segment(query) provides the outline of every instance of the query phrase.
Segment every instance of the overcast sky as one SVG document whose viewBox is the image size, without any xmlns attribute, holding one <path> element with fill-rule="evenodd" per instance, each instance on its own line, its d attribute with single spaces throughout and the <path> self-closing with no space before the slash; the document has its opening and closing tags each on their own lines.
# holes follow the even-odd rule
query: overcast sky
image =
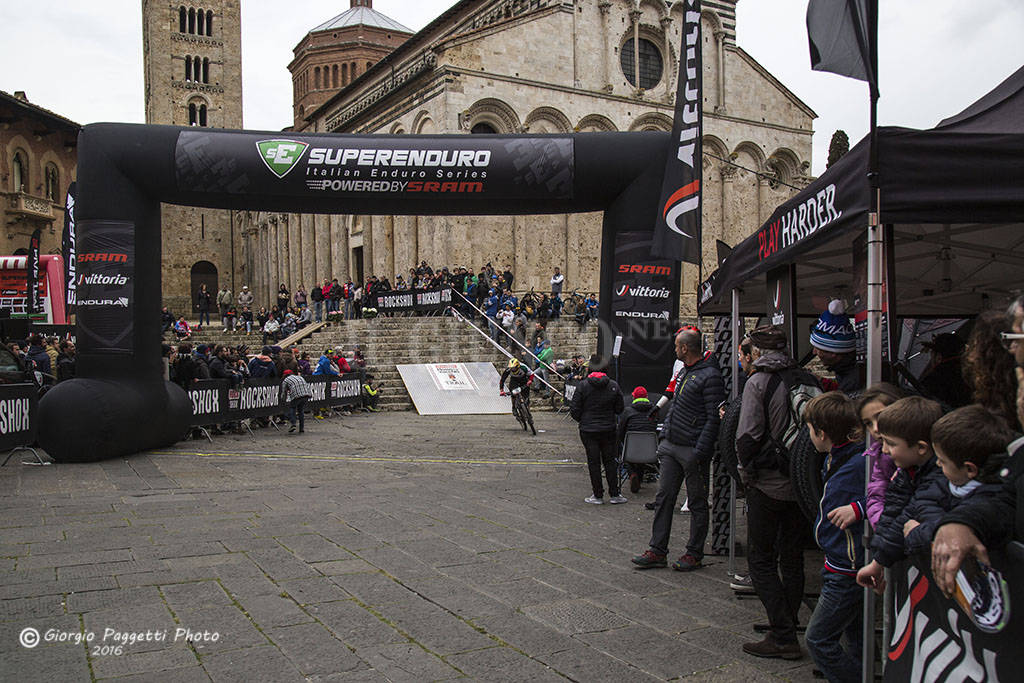
<svg viewBox="0 0 1024 683">
<path fill-rule="evenodd" d="M 26 90 L 29 100 L 82 124 L 101 121 L 144 122 L 140 0 L 41 0 L 15 8 L 15 0 L 0 0 L 0 91 Z M 881 0 L 880 77 L 880 123 L 926 128 L 964 108 L 1024 64 L 1024 2 L 1018 0 Z M 847 131 L 853 144 L 868 131 L 867 85 L 843 77 L 810 71 L 804 16 L 808 0 L 741 0 L 738 5 L 738 43 L 815 111 L 814 174 L 822 173 L 830 137 L 838 127 Z M 348 8 L 349 0 L 242 0 L 244 126 L 251 129 L 278 130 L 291 124 L 291 80 L 286 67 L 293 56 L 292 49 L 308 30 Z M 455 0 L 375 0 L 374 8 L 417 31 L 453 4 Z"/>
</svg>

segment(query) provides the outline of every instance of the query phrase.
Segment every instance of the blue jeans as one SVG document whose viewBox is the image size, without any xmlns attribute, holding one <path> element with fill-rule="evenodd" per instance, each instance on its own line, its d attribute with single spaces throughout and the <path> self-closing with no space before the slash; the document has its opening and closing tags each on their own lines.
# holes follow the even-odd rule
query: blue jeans
<svg viewBox="0 0 1024 683">
<path fill-rule="evenodd" d="M 814 663 L 831 683 L 856 683 L 861 680 L 862 622 L 863 589 L 856 584 L 855 578 L 822 569 L 823 583 L 819 599 L 806 631 L 806 643 Z M 842 647 L 841 638 L 845 633 L 848 647 Z"/>
<path fill-rule="evenodd" d="M 322 322 L 322 315 L 323 301 L 314 301 L 314 313 L 316 322 Z"/>
<path fill-rule="evenodd" d="M 198 324 L 203 326 L 203 322 L 205 318 L 205 323 L 208 327 L 210 324 L 210 316 L 208 308 L 207 310 L 199 309 L 199 319 Z"/>
</svg>

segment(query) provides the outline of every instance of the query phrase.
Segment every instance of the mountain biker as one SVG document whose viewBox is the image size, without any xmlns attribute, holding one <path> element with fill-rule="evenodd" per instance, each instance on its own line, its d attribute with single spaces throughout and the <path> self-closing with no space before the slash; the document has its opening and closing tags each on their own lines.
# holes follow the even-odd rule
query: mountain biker
<svg viewBox="0 0 1024 683">
<path fill-rule="evenodd" d="M 516 358 L 511 358 L 508 363 L 507 367 L 501 376 L 499 384 L 500 395 L 505 396 L 513 390 L 518 388 L 522 388 L 522 396 L 524 401 L 529 402 L 530 387 L 533 381 L 535 373 L 529 369 Z M 504 391 L 504 386 L 507 379 L 509 387 L 509 392 Z"/>
</svg>

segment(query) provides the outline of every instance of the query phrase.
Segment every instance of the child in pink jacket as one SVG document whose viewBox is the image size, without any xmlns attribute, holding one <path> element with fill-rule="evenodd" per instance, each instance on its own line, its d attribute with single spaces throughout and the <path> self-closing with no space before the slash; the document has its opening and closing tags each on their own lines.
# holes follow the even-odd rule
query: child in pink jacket
<svg viewBox="0 0 1024 683">
<path fill-rule="evenodd" d="M 872 472 L 867 487 L 866 509 L 867 517 L 873 527 L 877 526 L 884 507 L 885 492 L 897 468 L 889 456 L 881 452 L 881 443 L 877 426 L 877 416 L 883 410 L 904 396 L 898 388 L 888 383 L 878 383 L 868 388 L 858 399 L 857 410 L 864 428 L 872 437 L 871 445 L 864 454 L 872 461 Z"/>
</svg>

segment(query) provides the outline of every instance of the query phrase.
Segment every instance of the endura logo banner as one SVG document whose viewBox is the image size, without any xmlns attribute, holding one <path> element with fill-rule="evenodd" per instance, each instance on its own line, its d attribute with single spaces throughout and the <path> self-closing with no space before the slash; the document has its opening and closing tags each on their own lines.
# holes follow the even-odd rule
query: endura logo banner
<svg viewBox="0 0 1024 683">
<path fill-rule="evenodd" d="M 470 136 L 455 138 L 419 138 L 404 136 L 305 136 L 301 138 L 268 138 L 259 134 L 187 131 L 179 134 L 175 157 L 177 185 L 181 191 L 234 194 L 257 193 L 271 196 L 373 198 L 406 197 L 434 194 L 478 196 L 487 195 L 505 199 L 571 199 L 573 194 L 574 150 L 572 137 L 485 138 Z"/>
</svg>

